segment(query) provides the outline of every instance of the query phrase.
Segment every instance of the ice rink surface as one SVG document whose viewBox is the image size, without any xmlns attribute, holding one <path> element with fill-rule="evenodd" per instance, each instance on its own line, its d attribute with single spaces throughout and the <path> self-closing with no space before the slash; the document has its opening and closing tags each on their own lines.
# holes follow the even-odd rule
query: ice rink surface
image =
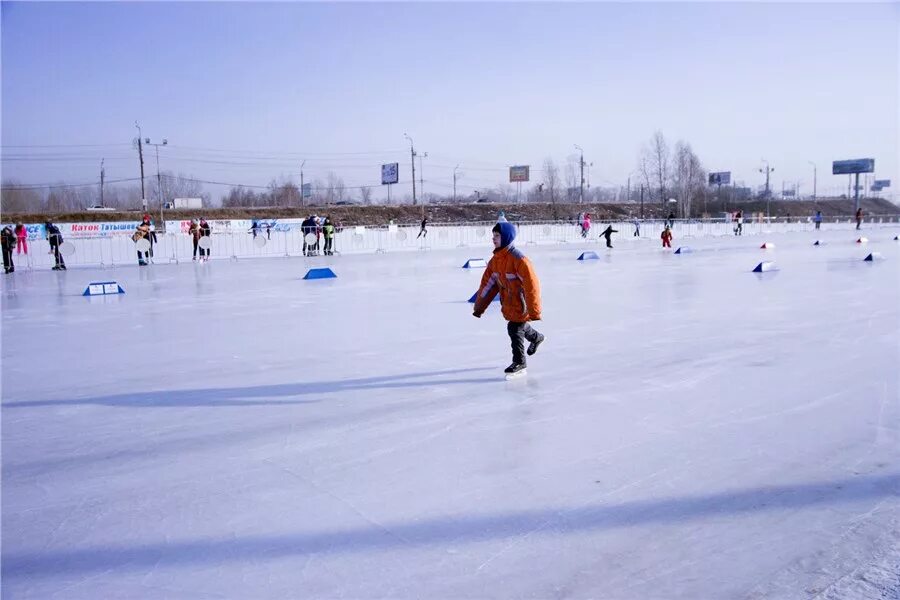
<svg viewBox="0 0 900 600">
<path fill-rule="evenodd" d="M 496 304 L 478 320 L 467 303 L 482 273 L 459 268 L 466 259 L 491 255 L 487 248 L 335 257 L 247 260 L 106 269 L 18 272 L 2 279 L 2 589 L 4 598 L 686 598 L 891 598 L 900 596 L 900 245 L 891 229 L 864 231 L 871 241 L 862 247 L 848 231 L 686 241 L 695 252 L 678 256 L 642 241 L 608 251 L 595 243 L 524 247 L 542 281 L 545 343 L 530 361 L 527 378 L 506 383 L 501 372 L 510 362 L 509 342 Z M 88 282 L 117 279 L 127 294 L 93 299 L 80 296 Z M 338 279 L 302 281 L 308 267 L 332 266 Z M 775 260 L 779 272 L 751 274 L 761 260 Z M 597 250 L 600 260 L 575 261 L 582 250 Z M 886 260 L 862 262 L 874 250 Z M 767 238 L 776 249 L 758 249 Z"/>
</svg>

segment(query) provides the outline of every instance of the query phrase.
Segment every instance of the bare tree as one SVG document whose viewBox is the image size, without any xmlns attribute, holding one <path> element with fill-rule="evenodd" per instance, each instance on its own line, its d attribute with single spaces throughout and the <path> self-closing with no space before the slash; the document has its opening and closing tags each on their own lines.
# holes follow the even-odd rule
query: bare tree
<svg viewBox="0 0 900 600">
<path fill-rule="evenodd" d="M 364 205 L 368 205 L 371 203 L 372 191 L 372 187 L 364 186 L 360 188 L 361 201 Z"/>
<path fill-rule="evenodd" d="M 40 189 L 24 187 L 18 182 L 13 180 L 5 180 L 0 187 L 0 213 L 19 213 L 38 212 L 43 209 L 44 201 L 44 196 Z"/>
<path fill-rule="evenodd" d="M 640 160 L 640 168 L 649 190 L 653 189 L 656 193 L 658 201 L 664 206 L 667 200 L 667 189 L 669 177 L 669 148 L 661 131 L 656 131 L 651 139 L 642 149 Z"/>
<path fill-rule="evenodd" d="M 681 214 L 684 218 L 692 215 L 692 200 L 701 193 L 704 188 L 705 173 L 699 160 L 689 144 L 679 140 L 675 147 L 675 155 L 673 169 L 673 186 L 677 193 Z"/>
<path fill-rule="evenodd" d="M 170 171 L 164 171 L 160 173 L 160 178 L 162 186 L 162 197 L 164 202 L 169 202 L 174 198 L 202 198 L 205 205 L 208 205 L 211 199 L 211 195 L 203 190 L 203 184 L 192 177 L 183 173 L 175 174 Z M 157 177 L 148 178 L 148 199 L 156 200 L 159 197 Z"/>
<path fill-rule="evenodd" d="M 345 197 L 346 189 L 345 183 L 341 177 L 337 177 L 334 188 L 335 188 L 335 200 L 338 202 L 343 202 Z"/>
<path fill-rule="evenodd" d="M 558 168 L 552 158 L 547 157 L 543 163 L 544 191 L 549 195 L 551 203 L 556 204 L 559 190 L 560 181 Z"/>
</svg>

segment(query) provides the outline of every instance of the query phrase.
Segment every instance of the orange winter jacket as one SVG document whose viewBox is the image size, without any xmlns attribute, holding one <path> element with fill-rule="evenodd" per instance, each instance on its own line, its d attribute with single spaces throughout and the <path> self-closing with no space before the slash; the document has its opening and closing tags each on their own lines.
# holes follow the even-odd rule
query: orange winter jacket
<svg viewBox="0 0 900 600">
<path fill-rule="evenodd" d="M 499 292 L 503 317 L 511 322 L 523 322 L 541 320 L 540 284 L 530 261 L 515 247 L 506 247 L 496 251 L 488 264 L 481 281 L 474 308 L 474 314 L 480 316 L 486 309 Z"/>
</svg>

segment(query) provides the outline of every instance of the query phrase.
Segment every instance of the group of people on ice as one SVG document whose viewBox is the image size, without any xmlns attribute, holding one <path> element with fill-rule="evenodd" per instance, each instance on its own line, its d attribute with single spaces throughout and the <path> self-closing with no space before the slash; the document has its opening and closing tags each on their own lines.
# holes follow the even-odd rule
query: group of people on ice
<svg viewBox="0 0 900 600">
<path fill-rule="evenodd" d="M 303 237 L 303 256 L 318 256 L 320 240 L 324 236 L 324 242 L 323 255 L 334 255 L 334 239 L 337 229 L 329 217 L 322 218 L 315 215 L 309 215 L 301 224 L 301 233 Z M 314 236 L 314 241 L 309 240 L 310 235 Z"/>
<path fill-rule="evenodd" d="M 28 256 L 28 237 L 27 228 L 19 221 L 14 227 L 6 226 L 0 230 L 0 245 L 2 249 L 3 265 L 5 274 L 13 273 L 15 269 L 13 254 L 19 255 L 23 253 Z M 60 229 L 48 220 L 45 224 L 46 237 L 50 246 L 49 253 L 54 255 L 55 263 L 53 270 L 66 270 L 65 260 L 60 250 L 63 240 Z"/>
</svg>

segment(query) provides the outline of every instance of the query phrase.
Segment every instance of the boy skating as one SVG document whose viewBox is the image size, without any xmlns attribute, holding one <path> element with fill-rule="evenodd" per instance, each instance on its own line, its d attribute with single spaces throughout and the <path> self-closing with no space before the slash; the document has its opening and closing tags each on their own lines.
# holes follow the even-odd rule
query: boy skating
<svg viewBox="0 0 900 600">
<path fill-rule="evenodd" d="M 534 354 L 546 337 L 530 326 L 530 322 L 541 320 L 540 284 L 530 261 L 512 244 L 516 234 L 515 226 L 507 222 L 496 223 L 493 230 L 494 253 L 483 275 L 475 303 L 473 315 L 479 318 L 499 292 L 503 317 L 508 320 L 507 330 L 510 337 L 512 349 L 512 364 L 504 370 L 508 378 L 526 374 L 526 357 Z M 524 343 L 526 339 L 529 343 L 527 350 Z"/>
<path fill-rule="evenodd" d="M 663 248 L 671 248 L 671 241 L 673 237 L 671 230 L 667 224 L 661 235 L 662 243 Z"/>
</svg>

